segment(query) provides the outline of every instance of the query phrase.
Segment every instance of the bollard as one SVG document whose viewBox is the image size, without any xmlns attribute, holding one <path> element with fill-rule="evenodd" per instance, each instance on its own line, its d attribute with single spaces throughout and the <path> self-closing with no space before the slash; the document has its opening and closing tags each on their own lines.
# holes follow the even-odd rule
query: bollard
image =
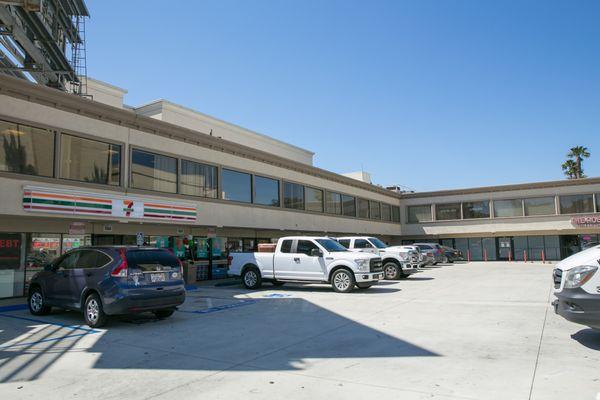
<svg viewBox="0 0 600 400">
<path fill-rule="evenodd" d="M 512 250 L 509 250 L 508 255 L 509 262 L 512 262 Z"/>
<path fill-rule="evenodd" d="M 467 261 L 470 262 L 471 260 L 471 253 L 469 249 L 467 252 Z"/>
<path fill-rule="evenodd" d="M 527 251 L 525 250 L 524 249 L 523 254 L 524 262 L 527 262 Z"/>
<path fill-rule="evenodd" d="M 484 261 L 487 262 L 488 260 L 487 249 L 484 249 Z"/>
<path fill-rule="evenodd" d="M 541 255 L 542 259 L 542 263 L 546 264 L 545 263 L 545 254 L 544 250 L 542 250 Z"/>
</svg>

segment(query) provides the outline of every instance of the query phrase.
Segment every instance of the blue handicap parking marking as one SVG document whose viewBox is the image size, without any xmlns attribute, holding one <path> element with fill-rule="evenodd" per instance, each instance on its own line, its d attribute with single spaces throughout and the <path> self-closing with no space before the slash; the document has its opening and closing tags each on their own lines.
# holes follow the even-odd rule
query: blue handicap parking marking
<svg viewBox="0 0 600 400">
<path fill-rule="evenodd" d="M 262 297 L 269 298 L 278 298 L 291 297 L 291 295 L 290 294 L 272 293 L 270 294 L 265 295 Z"/>
<path fill-rule="evenodd" d="M 72 338 L 80 337 L 101 332 L 100 330 L 75 325 L 71 325 L 40 319 L 11 314 L 11 312 L 24 310 L 29 307 L 25 304 L 21 304 L 17 305 L 0 307 L 0 318 L 5 318 L 19 321 L 23 321 L 52 326 L 59 326 L 57 327 L 68 329 L 70 332 L 62 336 L 54 338 L 48 338 L 26 342 L 17 343 L 5 345 L 0 343 L 0 350 L 17 347 L 36 345 L 36 344 L 62 340 Z"/>
<path fill-rule="evenodd" d="M 223 305 L 211 307 L 201 310 L 188 311 L 186 310 L 178 310 L 179 312 L 195 314 L 208 314 L 212 313 L 231 309 L 245 306 L 250 305 L 257 302 L 254 300 L 241 300 L 241 301 L 234 303 Z"/>
</svg>

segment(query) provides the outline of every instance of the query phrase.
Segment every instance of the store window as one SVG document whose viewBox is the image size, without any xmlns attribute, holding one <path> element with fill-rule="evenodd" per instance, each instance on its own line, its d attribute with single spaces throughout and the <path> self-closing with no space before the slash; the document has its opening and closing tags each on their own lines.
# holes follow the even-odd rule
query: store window
<svg viewBox="0 0 600 400">
<path fill-rule="evenodd" d="M 381 219 L 385 221 L 391 221 L 391 206 L 388 204 L 381 203 Z"/>
<path fill-rule="evenodd" d="M 358 217 L 361 218 L 369 218 L 369 201 L 361 198 L 357 198 Z"/>
<path fill-rule="evenodd" d="M 121 146 L 94 140 L 78 137 L 62 133 L 60 146 L 61 150 L 60 177 L 64 179 L 117 186 L 120 184 Z"/>
<path fill-rule="evenodd" d="M 592 194 L 583 194 L 579 195 L 559 196 L 560 213 L 563 214 L 590 213 L 594 213 L 594 202 Z"/>
<path fill-rule="evenodd" d="M 463 215 L 464 219 L 490 218 L 490 212 L 489 201 L 478 201 L 476 202 L 464 202 L 462 205 L 463 211 Z"/>
<path fill-rule="evenodd" d="M 371 219 L 377 220 L 381 219 L 381 216 L 380 203 L 375 201 L 369 201 L 369 214 Z"/>
<path fill-rule="evenodd" d="M 304 186 L 295 183 L 285 182 L 284 185 L 284 207 L 289 209 L 304 210 Z M 321 204 L 322 202 L 322 192 L 321 194 Z M 321 206 L 321 212 L 322 210 L 322 204 Z"/>
<path fill-rule="evenodd" d="M 25 125 L 12 123 L 4 121 L 0 121 L 0 139 L 2 147 L 0 150 L 0 170 L 9 172 L 50 177 L 54 176 L 54 133 L 47 130 L 33 127 Z"/>
<path fill-rule="evenodd" d="M 524 207 L 525 215 L 527 216 L 548 215 L 552 215 L 556 214 L 555 199 L 554 197 L 538 197 L 536 198 L 528 198 L 524 199 Z"/>
<path fill-rule="evenodd" d="M 341 213 L 342 215 L 342 205 L 341 194 L 333 192 L 326 192 L 327 213 L 340 215 Z"/>
<path fill-rule="evenodd" d="M 436 220 L 457 220 L 461 219 L 461 203 L 446 203 L 444 204 L 435 204 L 436 216 Z"/>
<path fill-rule="evenodd" d="M 218 189 L 217 186 L 217 167 L 186 160 L 181 160 L 181 185 L 180 189 L 182 194 L 210 198 L 217 198 Z"/>
<path fill-rule="evenodd" d="M 18 233 L 0 233 L 0 298 L 13 297 L 22 295 L 24 288 L 24 277 L 21 259 L 22 234 Z"/>
<path fill-rule="evenodd" d="M 407 206 L 408 220 L 409 223 L 415 223 L 428 222 L 432 221 L 432 214 L 431 205 L 417 205 L 413 206 Z"/>
<path fill-rule="evenodd" d="M 319 212 L 323 212 L 323 190 L 307 187 L 305 189 L 305 198 L 306 210 L 309 211 Z"/>
<path fill-rule="evenodd" d="M 254 199 L 254 203 L 257 204 L 276 207 L 280 207 L 280 190 L 279 181 L 274 179 L 269 178 L 260 176 L 254 176 L 254 191 L 255 195 Z"/>
<path fill-rule="evenodd" d="M 26 236 L 26 247 L 25 270 L 25 291 L 27 291 L 30 280 L 35 274 L 43 269 L 43 267 L 57 257 L 61 255 L 61 234 L 35 233 L 28 233 Z"/>
<path fill-rule="evenodd" d="M 131 167 L 131 187 L 139 189 L 173 193 L 177 193 L 177 159 L 172 157 L 152 153 L 135 149 L 130 153 L 132 154 Z"/>
<path fill-rule="evenodd" d="M 343 195 L 341 196 L 342 204 L 342 213 L 344 216 L 355 217 L 356 215 L 356 207 L 355 198 L 352 196 L 347 195 Z"/>
<path fill-rule="evenodd" d="M 516 217 L 523 216 L 523 201 L 520 199 L 510 199 L 506 200 L 493 200 L 494 214 L 495 217 Z"/>
<path fill-rule="evenodd" d="M 400 213 L 400 207 L 396 206 L 392 206 L 391 209 L 392 217 L 392 221 L 395 222 L 401 222 Z"/>
<path fill-rule="evenodd" d="M 242 202 L 248 203 L 252 202 L 252 188 L 251 175 L 249 174 L 227 169 L 223 169 L 221 175 L 221 181 L 222 199 L 226 200 Z"/>
</svg>

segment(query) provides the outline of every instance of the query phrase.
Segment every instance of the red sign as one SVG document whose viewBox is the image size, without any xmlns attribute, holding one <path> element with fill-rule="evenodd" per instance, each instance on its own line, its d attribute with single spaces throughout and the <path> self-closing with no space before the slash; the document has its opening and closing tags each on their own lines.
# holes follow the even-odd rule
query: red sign
<svg viewBox="0 0 600 400">
<path fill-rule="evenodd" d="M 575 226 L 584 227 L 600 227 L 600 215 L 592 215 L 590 216 L 582 216 L 572 217 L 571 220 L 571 224 Z"/>
</svg>

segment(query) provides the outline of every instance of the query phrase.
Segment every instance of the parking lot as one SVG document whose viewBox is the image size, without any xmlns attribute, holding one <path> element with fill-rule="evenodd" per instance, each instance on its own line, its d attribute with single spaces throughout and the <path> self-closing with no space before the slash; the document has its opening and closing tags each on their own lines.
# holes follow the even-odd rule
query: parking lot
<svg viewBox="0 0 600 400">
<path fill-rule="evenodd" d="M 156 320 L 149 316 L 112 320 L 105 329 L 88 329 L 77 313 L 56 311 L 46 317 L 33 317 L 22 307 L 3 304 L 0 314 L 0 399 L 124 398 L 208 398 L 212 399 L 273 398 L 486 399 L 600 399 L 600 333 L 568 322 L 552 313 L 551 265 L 507 263 L 472 263 L 432 267 L 408 280 L 383 282 L 368 290 L 339 295 L 325 285 L 287 285 L 276 288 L 266 283 L 260 291 L 249 292 L 240 286 L 202 286 L 189 292 L 185 305 L 169 320 Z"/>
</svg>

